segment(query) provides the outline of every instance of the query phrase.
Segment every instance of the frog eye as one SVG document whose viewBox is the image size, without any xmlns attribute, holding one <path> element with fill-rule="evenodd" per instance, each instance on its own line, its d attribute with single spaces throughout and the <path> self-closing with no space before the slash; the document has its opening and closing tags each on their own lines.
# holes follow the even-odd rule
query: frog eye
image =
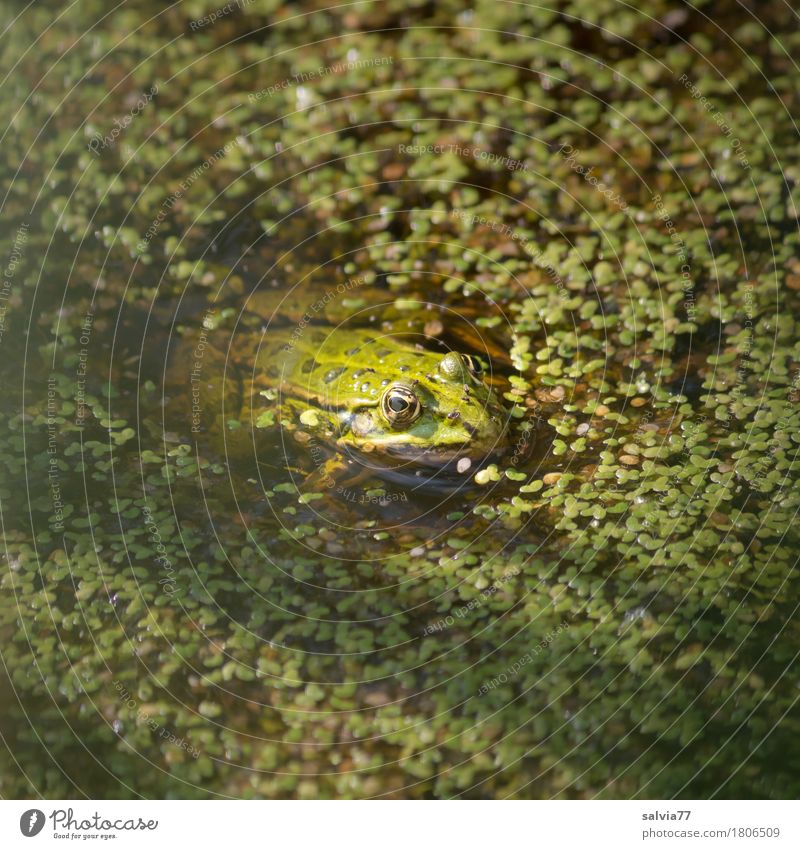
<svg viewBox="0 0 800 849">
<path fill-rule="evenodd" d="M 483 378 L 484 374 L 484 369 L 480 360 L 476 357 L 464 354 L 462 357 L 471 376 L 480 382 Z"/>
<path fill-rule="evenodd" d="M 404 427 L 410 424 L 418 418 L 422 411 L 420 402 L 413 390 L 407 385 L 395 383 L 389 386 L 381 397 L 380 408 L 384 417 L 392 427 Z"/>
</svg>

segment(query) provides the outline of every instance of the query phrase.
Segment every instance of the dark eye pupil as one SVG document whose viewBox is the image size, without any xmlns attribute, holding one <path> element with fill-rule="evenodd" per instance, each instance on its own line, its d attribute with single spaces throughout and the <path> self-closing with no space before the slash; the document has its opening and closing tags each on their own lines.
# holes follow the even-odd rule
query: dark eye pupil
<svg viewBox="0 0 800 849">
<path fill-rule="evenodd" d="M 394 396 L 389 399 L 389 406 L 392 411 L 398 413 L 403 411 L 408 408 L 409 405 L 407 400 L 399 396 Z"/>
</svg>

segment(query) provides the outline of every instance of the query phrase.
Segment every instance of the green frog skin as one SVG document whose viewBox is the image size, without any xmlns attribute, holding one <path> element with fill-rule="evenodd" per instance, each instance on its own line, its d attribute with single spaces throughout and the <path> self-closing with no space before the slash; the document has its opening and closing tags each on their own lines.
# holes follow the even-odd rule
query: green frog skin
<svg viewBox="0 0 800 849">
<path fill-rule="evenodd" d="M 277 330 L 265 333 L 253 363 L 253 386 L 266 382 L 273 391 L 260 393 L 272 399 L 276 420 L 289 429 L 298 428 L 341 449 L 353 449 L 401 461 L 436 466 L 459 456 L 479 460 L 505 447 L 506 415 L 495 393 L 484 380 L 478 359 L 453 351 L 442 353 L 428 351 L 397 337 L 366 329 L 324 329 L 309 327 L 299 331 Z M 253 401 L 254 416 L 269 408 Z"/>
</svg>

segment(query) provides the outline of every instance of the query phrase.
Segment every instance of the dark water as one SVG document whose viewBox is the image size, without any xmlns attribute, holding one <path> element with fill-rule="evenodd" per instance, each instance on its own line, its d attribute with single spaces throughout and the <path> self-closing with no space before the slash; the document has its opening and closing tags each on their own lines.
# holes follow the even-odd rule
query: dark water
<svg viewBox="0 0 800 849">
<path fill-rule="evenodd" d="M 125 7 L 96 25 L 106 5 L 86 2 L 49 29 L 55 9 L 42 4 L 24 13 L 3 62 L 13 84 L 0 89 L 12 120 L 5 141 L 0 359 L 4 443 L 0 487 L 4 553 L 0 598 L 1 793 L 9 797 L 611 797 L 793 796 L 797 782 L 797 364 L 796 71 L 763 26 L 730 10 L 610 11 L 598 30 L 590 4 L 563 4 L 554 12 L 505 4 L 389 4 L 294 15 L 294 7 L 255 8 L 197 32 L 188 26 L 200 8 Z M 507 449 L 461 474 L 363 472 L 377 458 L 355 454 L 333 488 L 319 485 L 333 446 L 298 442 L 281 426 L 252 428 L 241 410 L 265 386 L 251 364 L 259 343 L 297 327 L 310 311 L 309 333 L 342 325 L 403 334 L 430 350 L 453 348 L 482 356 L 509 415 Z M 785 6 L 768 3 L 762 13 L 789 52 L 800 45 Z M 356 43 L 360 57 L 393 59 L 296 82 L 295 73 L 345 61 Z M 594 166 L 628 210 L 598 192 L 574 165 Z M 86 144 L 128 115 L 133 119 L 97 156 Z M 713 109 L 702 106 L 680 76 L 689 75 Z M 136 99 L 158 82 L 158 94 L 137 112 Z M 416 154 L 398 146 L 440 145 L 439 152 Z"/>
</svg>

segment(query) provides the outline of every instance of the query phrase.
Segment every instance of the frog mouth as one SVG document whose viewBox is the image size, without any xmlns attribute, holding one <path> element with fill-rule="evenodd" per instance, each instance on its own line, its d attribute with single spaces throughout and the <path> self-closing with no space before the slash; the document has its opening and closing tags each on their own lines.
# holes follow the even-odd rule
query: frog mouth
<svg viewBox="0 0 800 849">
<path fill-rule="evenodd" d="M 500 453 L 499 449 L 491 448 L 483 450 L 468 441 L 460 446 L 428 448 L 419 448 L 408 450 L 409 446 L 403 446 L 404 450 L 387 449 L 387 453 L 394 457 L 420 465 L 432 466 L 438 468 L 453 463 L 457 464 L 461 460 L 469 460 L 473 463 L 479 463 L 489 456 Z"/>
<path fill-rule="evenodd" d="M 372 476 L 412 493 L 415 498 L 425 494 L 435 497 L 448 496 L 472 487 L 475 473 L 504 454 L 504 446 L 499 446 L 488 451 L 477 452 L 474 445 L 468 443 L 462 446 L 427 449 L 405 445 L 365 453 L 352 445 L 345 450 L 353 463 L 359 465 Z"/>
<path fill-rule="evenodd" d="M 488 462 L 500 458 L 505 452 L 506 446 L 499 440 L 489 446 L 480 446 L 470 440 L 458 445 L 428 447 L 406 443 L 397 443 L 385 445 L 359 446 L 349 446 L 345 449 L 353 460 L 379 473 L 381 469 L 404 470 L 412 476 L 419 469 L 456 475 L 463 480 L 469 473 L 479 469 Z"/>
</svg>

